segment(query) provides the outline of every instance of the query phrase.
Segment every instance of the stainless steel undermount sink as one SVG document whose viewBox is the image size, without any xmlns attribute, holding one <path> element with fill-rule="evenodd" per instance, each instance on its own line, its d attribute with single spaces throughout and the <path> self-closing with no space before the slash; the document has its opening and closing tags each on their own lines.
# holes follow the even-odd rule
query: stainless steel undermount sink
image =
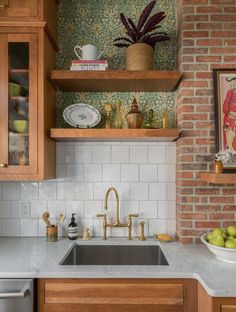
<svg viewBox="0 0 236 312">
<path fill-rule="evenodd" d="M 67 253 L 64 257 L 59 264 L 62 265 L 168 265 L 168 263 L 160 247 L 160 246 L 131 245 L 130 245 L 73 245 L 71 249 Z"/>
</svg>

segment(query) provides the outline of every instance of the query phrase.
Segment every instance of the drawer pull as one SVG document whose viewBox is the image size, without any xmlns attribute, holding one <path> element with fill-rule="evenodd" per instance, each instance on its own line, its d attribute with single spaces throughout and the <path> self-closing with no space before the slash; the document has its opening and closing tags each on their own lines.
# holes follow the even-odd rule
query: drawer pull
<svg viewBox="0 0 236 312">
<path fill-rule="evenodd" d="M 7 168 L 8 166 L 8 164 L 4 163 L 0 163 L 0 168 Z"/>
</svg>

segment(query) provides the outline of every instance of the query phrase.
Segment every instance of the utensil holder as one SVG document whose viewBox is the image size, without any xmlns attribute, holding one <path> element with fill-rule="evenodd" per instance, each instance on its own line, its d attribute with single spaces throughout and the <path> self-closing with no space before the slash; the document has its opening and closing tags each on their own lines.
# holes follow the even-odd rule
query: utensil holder
<svg viewBox="0 0 236 312">
<path fill-rule="evenodd" d="M 56 242 L 58 239 L 58 226 L 54 225 L 50 226 L 47 226 L 46 229 L 46 240 L 49 242 Z"/>
</svg>

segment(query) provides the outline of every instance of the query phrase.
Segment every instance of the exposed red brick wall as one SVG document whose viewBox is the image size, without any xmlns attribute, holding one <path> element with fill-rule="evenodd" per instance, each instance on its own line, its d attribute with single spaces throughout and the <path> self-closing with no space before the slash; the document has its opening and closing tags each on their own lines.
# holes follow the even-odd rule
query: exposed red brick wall
<svg viewBox="0 0 236 312">
<path fill-rule="evenodd" d="M 183 72 L 183 79 L 176 94 L 178 124 L 182 134 L 177 143 L 177 234 L 180 240 L 184 243 L 198 242 L 201 234 L 215 227 L 236 223 L 236 207 L 235 203 L 236 185 L 212 185 L 200 180 L 199 175 L 200 171 L 208 171 L 212 169 L 212 163 L 215 153 L 213 89 L 212 68 L 236 68 L 236 0 L 177 0 L 178 48 L 178 69 Z"/>
</svg>

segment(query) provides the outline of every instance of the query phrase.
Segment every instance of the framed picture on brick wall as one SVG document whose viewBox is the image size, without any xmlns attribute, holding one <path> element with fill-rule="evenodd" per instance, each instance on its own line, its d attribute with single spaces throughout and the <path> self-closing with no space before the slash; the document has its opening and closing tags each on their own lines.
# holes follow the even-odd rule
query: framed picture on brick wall
<svg viewBox="0 0 236 312">
<path fill-rule="evenodd" d="M 236 69 L 213 69 L 213 87 L 214 91 L 215 113 L 215 126 L 216 148 L 216 152 L 223 151 L 227 149 L 231 152 L 236 154 Z M 236 171 L 236 155 L 229 161 L 224 163 L 224 169 L 229 171 Z"/>
</svg>

